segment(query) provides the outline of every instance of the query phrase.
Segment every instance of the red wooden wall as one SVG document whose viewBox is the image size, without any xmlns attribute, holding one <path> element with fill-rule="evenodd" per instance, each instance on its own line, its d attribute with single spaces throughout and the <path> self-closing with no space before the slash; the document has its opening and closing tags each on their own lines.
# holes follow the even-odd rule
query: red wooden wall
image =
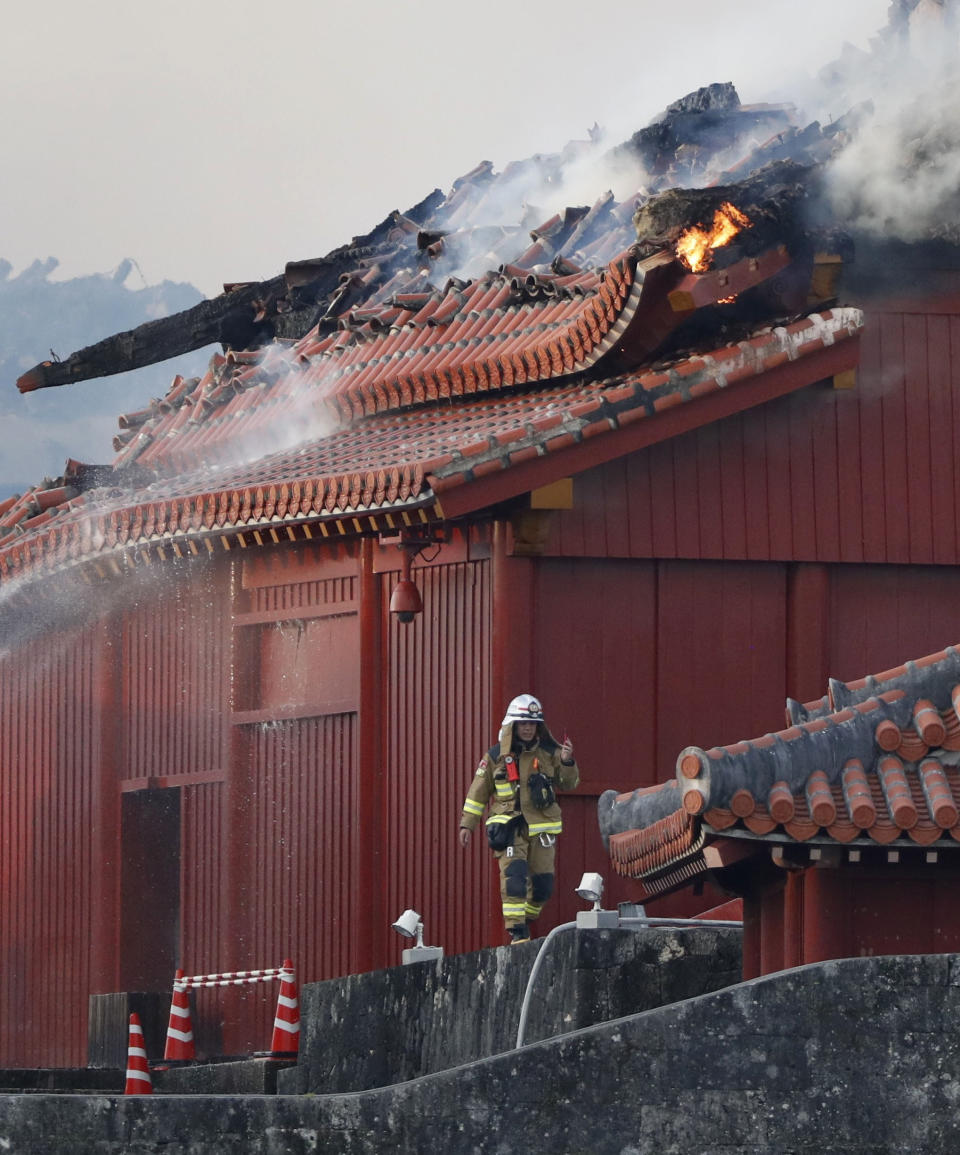
<svg viewBox="0 0 960 1155">
<path fill-rule="evenodd" d="M 86 1007 L 86 993 L 95 961 L 99 877 L 95 840 L 97 809 L 105 800 L 98 777 L 101 739 L 95 702 L 98 662 L 95 630 L 78 628 L 36 642 L 29 665 L 8 652 L 0 660 L 3 693 L 0 708 L 0 968 L 0 1059 L 6 1066 L 41 1054 L 49 1064 L 70 1065 L 86 1048 L 86 1010 L 77 1015 L 78 1001 Z"/>
<path fill-rule="evenodd" d="M 867 316 L 856 389 L 839 390 L 824 382 L 580 475 L 575 481 L 576 509 L 557 514 L 549 552 L 569 556 L 671 557 L 957 565 L 960 555 L 960 357 L 960 315 L 871 311 Z"/>
<path fill-rule="evenodd" d="M 505 521 L 444 546 L 436 559 L 414 567 L 426 610 L 409 628 L 392 621 L 386 609 L 398 566 L 398 552 L 372 545 L 299 543 L 139 569 L 111 587 L 129 596 L 88 625 L 40 635 L 0 660 L 0 1066 L 84 1063 L 88 993 L 166 985 L 173 960 L 190 972 L 274 965 L 290 955 L 303 982 L 397 962 L 404 943 L 387 928 L 404 907 L 424 915 L 428 940 L 455 952 L 503 941 L 491 861 L 479 838 L 461 852 L 455 836 L 462 796 L 511 696 L 527 689 L 543 697 L 551 726 L 575 741 L 584 784 L 565 800 L 557 895 L 537 931 L 570 918 L 581 905 L 571 892 L 583 869 L 610 874 L 596 824 L 596 799 L 604 788 L 628 789 L 667 778 L 683 745 L 726 743 L 781 727 L 784 697 L 819 698 L 829 675 L 854 678 L 960 641 L 960 579 L 956 571 L 960 501 L 953 403 L 957 317 L 892 314 L 870 320 L 859 387 L 847 393 L 820 386 L 576 478 L 576 509 L 556 516 L 548 557 L 513 557 Z M 267 1047 L 274 992 L 201 992 L 198 1031 L 208 1047 L 232 1053 Z"/>
<path fill-rule="evenodd" d="M 902 865 L 895 871 L 864 866 L 826 870 L 815 869 L 763 877 L 762 867 L 757 873 L 758 894 L 744 899 L 744 975 L 751 978 L 786 968 L 833 959 L 868 955 L 950 953 L 960 949 L 960 936 L 953 913 L 958 876 L 957 871 L 941 864 L 935 873 Z"/>
</svg>

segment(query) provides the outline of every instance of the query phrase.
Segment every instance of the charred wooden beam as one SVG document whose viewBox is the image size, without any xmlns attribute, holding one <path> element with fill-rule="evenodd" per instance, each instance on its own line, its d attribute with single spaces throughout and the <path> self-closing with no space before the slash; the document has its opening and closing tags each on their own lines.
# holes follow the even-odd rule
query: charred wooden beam
<svg viewBox="0 0 960 1155">
<path fill-rule="evenodd" d="M 635 133 L 629 140 L 611 150 L 610 157 L 616 164 L 635 157 L 653 179 L 671 173 L 680 180 L 703 171 L 713 157 L 754 136 L 768 137 L 785 130 L 791 123 L 791 109 L 787 106 L 767 105 L 743 106 L 732 83 L 708 85 L 673 103 L 649 125 Z"/>
<path fill-rule="evenodd" d="M 288 264 L 285 273 L 269 280 L 231 285 L 224 293 L 174 315 L 149 322 L 76 351 L 65 359 L 44 361 L 24 373 L 16 383 L 21 393 L 112 375 L 170 359 L 214 343 L 237 349 L 257 347 L 277 337 L 299 339 L 321 318 L 344 273 L 351 270 L 357 262 L 374 254 L 385 254 L 384 268 L 408 246 L 413 248 L 417 232 L 443 199 L 436 189 L 404 215 L 395 210 L 370 232 L 318 259 Z"/>
<path fill-rule="evenodd" d="M 268 281 L 241 286 L 175 315 L 147 322 L 134 329 L 119 333 L 75 352 L 65 359 L 44 361 L 29 370 L 18 379 L 17 388 L 23 393 L 92 378 L 112 375 L 175 357 L 221 340 L 227 329 L 238 328 L 247 315 L 252 326 L 255 322 L 259 302 L 277 297 L 284 289 L 284 278 L 280 276 Z"/>
</svg>

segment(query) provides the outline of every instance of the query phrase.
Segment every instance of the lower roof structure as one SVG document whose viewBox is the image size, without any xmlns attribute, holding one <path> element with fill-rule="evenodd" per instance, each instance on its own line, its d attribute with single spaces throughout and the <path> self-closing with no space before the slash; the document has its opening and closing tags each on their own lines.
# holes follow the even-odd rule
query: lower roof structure
<svg viewBox="0 0 960 1155">
<path fill-rule="evenodd" d="M 686 747 L 677 758 L 675 780 L 620 795 L 609 790 L 600 800 L 600 825 L 615 871 L 639 881 L 648 898 L 676 889 L 690 879 L 767 847 L 776 859 L 805 843 L 813 859 L 843 849 L 851 861 L 879 847 L 896 857 L 901 849 L 925 849 L 933 863 L 939 850 L 953 850 L 960 844 L 960 648 L 953 647 L 849 684 L 832 680 L 824 700 L 804 705 L 788 700 L 786 729 L 726 747 Z"/>
</svg>

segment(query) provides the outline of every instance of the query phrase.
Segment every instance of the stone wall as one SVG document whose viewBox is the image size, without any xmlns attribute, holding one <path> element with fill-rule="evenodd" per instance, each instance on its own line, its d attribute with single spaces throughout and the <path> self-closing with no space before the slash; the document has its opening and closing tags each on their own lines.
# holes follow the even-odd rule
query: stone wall
<svg viewBox="0 0 960 1155">
<path fill-rule="evenodd" d="M 960 956 L 938 955 L 839 960 L 785 971 L 675 1004 L 588 1028 L 396 1086 L 354 1094 L 223 1097 L 0 1096 L 0 1148 L 5 1150 L 140 1155 L 161 1150 L 167 1155 L 218 1155 L 242 1150 L 249 1155 L 300 1155 L 307 1152 L 377 1155 L 384 1150 L 511 1153 L 549 1151 L 553 1155 L 670 1155 L 690 1152 L 819 1155 L 829 1152 L 940 1152 L 960 1150 L 960 1047 L 954 1025 L 960 1012 Z"/>
<path fill-rule="evenodd" d="M 300 991 L 301 1039 L 298 1066 L 278 1074 L 280 1093 L 323 1093 L 360 1090 L 402 1082 L 514 1048 L 520 1013 L 529 975 L 544 940 L 524 943 L 307 985 Z M 551 938 L 531 991 L 524 1041 L 531 1042 L 712 991 L 739 981 L 741 973 L 741 932 L 734 930 L 656 928 L 643 930 L 562 930 Z"/>
</svg>

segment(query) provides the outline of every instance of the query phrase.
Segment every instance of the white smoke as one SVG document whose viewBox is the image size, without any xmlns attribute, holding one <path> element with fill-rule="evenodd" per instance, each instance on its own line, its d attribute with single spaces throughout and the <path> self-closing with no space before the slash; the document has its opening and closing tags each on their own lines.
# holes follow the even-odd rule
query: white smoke
<svg viewBox="0 0 960 1155">
<path fill-rule="evenodd" d="M 851 140 L 829 166 L 826 186 L 836 215 L 847 226 L 910 243 L 930 237 L 955 240 L 960 238 L 960 83 L 955 77 L 958 55 L 957 29 L 952 17 L 955 4 L 921 0 L 902 29 L 875 43 L 871 54 L 847 53 L 826 77 L 835 104 L 840 90 L 850 102 L 869 96 L 870 112 L 860 117 Z"/>
</svg>

